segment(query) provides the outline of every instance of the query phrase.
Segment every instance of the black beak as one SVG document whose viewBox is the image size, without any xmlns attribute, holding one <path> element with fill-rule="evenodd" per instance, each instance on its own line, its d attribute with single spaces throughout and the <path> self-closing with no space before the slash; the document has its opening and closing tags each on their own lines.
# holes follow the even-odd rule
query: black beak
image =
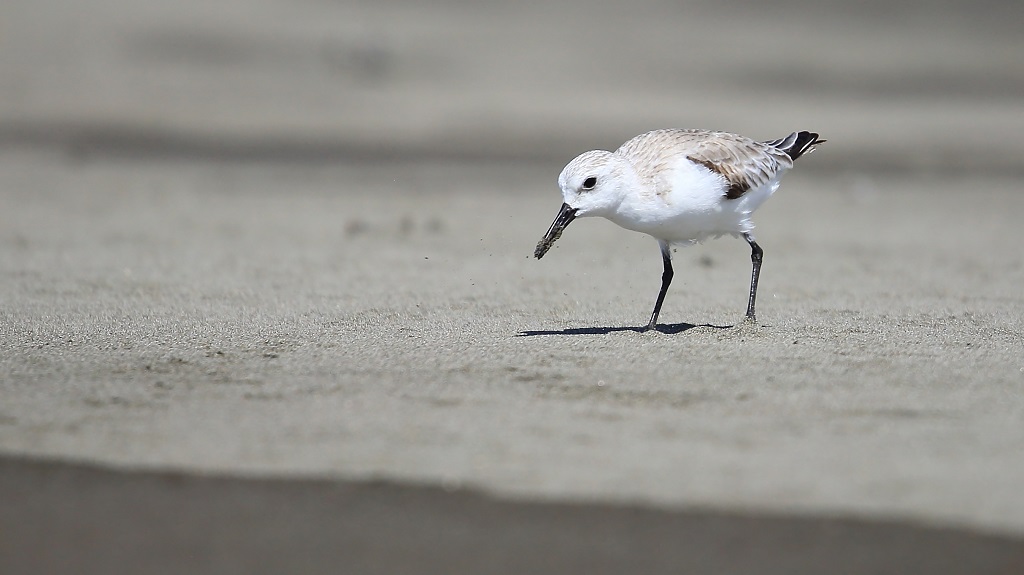
<svg viewBox="0 0 1024 575">
<path fill-rule="evenodd" d="M 537 259 L 541 259 L 550 248 L 555 241 L 560 237 L 563 231 L 575 218 L 578 210 L 569 206 L 567 203 L 563 203 L 558 214 L 543 238 L 537 245 L 534 254 Z"/>
</svg>

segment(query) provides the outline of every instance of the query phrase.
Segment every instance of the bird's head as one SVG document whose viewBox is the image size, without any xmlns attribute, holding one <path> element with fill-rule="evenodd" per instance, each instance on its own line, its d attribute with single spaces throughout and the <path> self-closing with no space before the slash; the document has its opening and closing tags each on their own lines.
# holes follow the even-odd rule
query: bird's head
<svg viewBox="0 0 1024 575">
<path fill-rule="evenodd" d="M 635 175 L 631 166 L 624 158 L 611 152 L 598 150 L 587 152 L 578 156 L 568 163 L 559 176 L 558 181 L 563 197 L 564 203 L 548 231 L 536 247 L 535 257 L 540 259 L 560 236 L 564 229 L 577 217 L 596 216 L 609 216 L 621 203 L 631 184 L 630 177 Z"/>
</svg>

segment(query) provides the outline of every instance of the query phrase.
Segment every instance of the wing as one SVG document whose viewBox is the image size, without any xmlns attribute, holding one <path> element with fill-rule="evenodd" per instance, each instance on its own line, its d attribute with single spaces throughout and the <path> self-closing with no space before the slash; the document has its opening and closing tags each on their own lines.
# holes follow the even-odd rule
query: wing
<svg viewBox="0 0 1024 575">
<path fill-rule="evenodd" d="M 689 160 L 723 176 L 728 184 L 726 199 L 738 199 L 749 191 L 766 185 L 781 172 L 792 167 L 793 162 L 785 152 L 764 144 L 738 136 L 719 133 L 717 137 L 704 139 L 686 156 Z"/>
<path fill-rule="evenodd" d="M 793 162 L 785 152 L 765 143 L 761 143 L 735 134 L 700 130 L 685 130 L 672 129 L 652 131 L 636 137 L 624 144 L 617 152 L 628 157 L 639 168 L 643 165 L 652 166 L 665 163 L 672 157 L 683 156 L 688 160 L 722 176 L 727 184 L 725 198 L 735 199 L 770 182 L 779 173 L 792 167 Z"/>
</svg>

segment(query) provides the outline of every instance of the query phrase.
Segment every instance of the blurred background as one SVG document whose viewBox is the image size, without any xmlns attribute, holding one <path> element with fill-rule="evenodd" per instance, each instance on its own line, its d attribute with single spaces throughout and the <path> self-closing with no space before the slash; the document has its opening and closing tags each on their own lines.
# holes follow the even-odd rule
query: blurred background
<svg viewBox="0 0 1024 575">
<path fill-rule="evenodd" d="M 698 127 L 728 130 L 767 140 L 798 129 L 816 130 L 829 139 L 831 152 L 815 160 L 813 167 L 849 170 L 1018 170 L 1024 150 L 1024 3 L 1008 0 L 917 0 L 645 1 L 628 3 L 285 0 L 222 1 L 8 0 L 0 7 L 0 147 L 43 148 L 72 153 L 326 162 L 347 158 L 378 160 L 399 157 L 535 160 L 561 165 L 582 149 L 613 148 L 632 135 L 659 127 Z"/>
</svg>

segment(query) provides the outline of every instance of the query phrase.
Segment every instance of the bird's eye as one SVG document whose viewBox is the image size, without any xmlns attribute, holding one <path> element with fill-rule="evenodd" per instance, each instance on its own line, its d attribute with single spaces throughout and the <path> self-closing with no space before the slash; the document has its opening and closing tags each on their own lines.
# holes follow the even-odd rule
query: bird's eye
<svg viewBox="0 0 1024 575">
<path fill-rule="evenodd" d="M 585 179 L 582 186 L 582 190 L 592 190 L 595 188 L 597 181 L 597 177 L 592 176 Z"/>
</svg>

